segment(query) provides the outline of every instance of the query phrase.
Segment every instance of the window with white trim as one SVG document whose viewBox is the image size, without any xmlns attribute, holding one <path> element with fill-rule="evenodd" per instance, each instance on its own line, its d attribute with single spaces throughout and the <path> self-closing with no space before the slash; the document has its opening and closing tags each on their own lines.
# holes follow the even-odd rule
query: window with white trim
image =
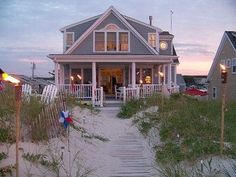
<svg viewBox="0 0 236 177">
<path fill-rule="evenodd" d="M 156 46 L 156 33 L 148 33 L 148 42 L 151 46 L 155 48 Z"/>
<path fill-rule="evenodd" d="M 107 51 L 116 51 L 117 49 L 116 43 L 117 45 L 116 41 L 117 37 L 116 39 L 116 32 L 107 32 Z"/>
<path fill-rule="evenodd" d="M 232 73 L 235 74 L 236 74 L 236 58 L 233 58 L 232 61 Z"/>
<path fill-rule="evenodd" d="M 218 88 L 214 87 L 212 89 L 212 98 L 215 99 L 216 99 L 217 93 L 217 89 Z"/>
<path fill-rule="evenodd" d="M 74 33 L 72 32 L 66 32 L 66 47 L 70 47 L 74 42 Z"/>
<path fill-rule="evenodd" d="M 119 51 L 128 51 L 129 45 L 128 40 L 129 42 L 129 37 L 127 32 L 119 32 Z"/>
<path fill-rule="evenodd" d="M 226 62 L 226 66 L 227 68 L 231 68 L 231 59 L 227 59 Z"/>
<path fill-rule="evenodd" d="M 105 36 L 104 32 L 96 32 L 95 35 L 95 50 L 98 51 L 105 51 Z"/>
<path fill-rule="evenodd" d="M 130 32 L 121 30 L 122 31 L 103 31 L 99 30 L 101 31 L 95 31 L 94 34 L 95 41 L 94 44 L 94 51 L 97 52 L 101 51 L 108 52 L 128 52 L 129 50 L 129 33 Z"/>
</svg>

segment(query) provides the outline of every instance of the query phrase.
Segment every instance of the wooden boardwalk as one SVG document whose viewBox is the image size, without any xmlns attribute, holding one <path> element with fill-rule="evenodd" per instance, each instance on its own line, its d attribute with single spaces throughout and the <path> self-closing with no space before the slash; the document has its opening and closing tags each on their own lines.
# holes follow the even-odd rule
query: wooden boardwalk
<svg viewBox="0 0 236 177">
<path fill-rule="evenodd" d="M 146 155 L 144 151 L 145 147 L 141 139 L 135 133 L 127 132 L 125 135 L 121 136 L 111 144 L 111 156 L 118 159 L 119 163 L 119 165 L 117 169 L 112 169 L 112 175 L 109 177 L 148 177 L 152 176 L 151 173 L 151 169 L 152 169 L 151 165 L 151 161 Z"/>
</svg>

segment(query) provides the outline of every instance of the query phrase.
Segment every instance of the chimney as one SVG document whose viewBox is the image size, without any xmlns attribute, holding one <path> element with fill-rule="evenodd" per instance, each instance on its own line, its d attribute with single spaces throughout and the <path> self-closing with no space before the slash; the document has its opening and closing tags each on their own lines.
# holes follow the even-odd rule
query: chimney
<svg viewBox="0 0 236 177">
<path fill-rule="evenodd" d="M 149 23 L 151 27 L 152 25 L 152 21 L 153 17 L 151 16 L 149 16 Z"/>
</svg>

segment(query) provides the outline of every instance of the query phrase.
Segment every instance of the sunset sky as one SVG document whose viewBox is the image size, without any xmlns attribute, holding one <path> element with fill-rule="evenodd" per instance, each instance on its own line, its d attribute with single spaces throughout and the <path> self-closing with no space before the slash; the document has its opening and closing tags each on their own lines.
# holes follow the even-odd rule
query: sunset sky
<svg viewBox="0 0 236 177">
<path fill-rule="evenodd" d="M 195 75 L 198 74 L 206 75 L 207 74 L 223 34 L 225 30 L 236 31 L 236 0 L 196 0 L 192 1 L 188 0 L 85 0 L 12 0 L 0 0 L 0 68 L 7 72 L 30 75 L 33 60 L 36 64 L 36 75 L 41 76 L 47 76 L 48 72 L 53 70 L 53 62 L 46 57 L 51 53 L 62 53 L 62 35 L 59 29 L 65 26 L 105 12 L 107 8 L 112 5 L 122 14 L 129 16 L 148 23 L 148 16 L 152 15 L 154 25 L 164 30 L 170 30 L 170 10 L 173 10 L 173 25 L 174 43 L 180 62 L 178 69 L 178 73 Z"/>
</svg>

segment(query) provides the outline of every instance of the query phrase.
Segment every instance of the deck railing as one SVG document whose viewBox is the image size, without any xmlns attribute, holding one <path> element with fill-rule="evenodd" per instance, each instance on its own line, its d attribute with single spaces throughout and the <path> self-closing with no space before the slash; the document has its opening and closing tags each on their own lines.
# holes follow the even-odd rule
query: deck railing
<svg viewBox="0 0 236 177">
<path fill-rule="evenodd" d="M 76 98 L 83 99 L 91 99 L 92 97 L 92 84 L 60 84 L 62 85 L 58 85 L 58 90 L 61 91 L 66 92 L 66 93 L 74 95 Z"/>
<path fill-rule="evenodd" d="M 164 94 L 168 95 L 179 92 L 179 86 L 175 85 L 174 87 L 173 85 L 169 88 L 168 89 L 167 85 L 156 84 L 141 84 L 143 85 L 138 85 L 137 84 L 135 88 L 129 87 L 123 87 L 120 91 L 124 92 L 119 94 L 119 99 L 122 98 L 124 103 L 128 100 L 133 99 L 144 98 L 149 97 L 155 94 L 163 92 Z M 74 95 L 77 98 L 85 100 L 87 99 L 92 101 L 93 106 L 103 106 L 104 98 L 104 96 L 103 87 L 97 88 L 94 89 L 94 95 L 93 93 L 93 89 L 92 84 L 64 84 L 62 85 L 58 85 L 58 90 L 61 91 Z"/>
</svg>

